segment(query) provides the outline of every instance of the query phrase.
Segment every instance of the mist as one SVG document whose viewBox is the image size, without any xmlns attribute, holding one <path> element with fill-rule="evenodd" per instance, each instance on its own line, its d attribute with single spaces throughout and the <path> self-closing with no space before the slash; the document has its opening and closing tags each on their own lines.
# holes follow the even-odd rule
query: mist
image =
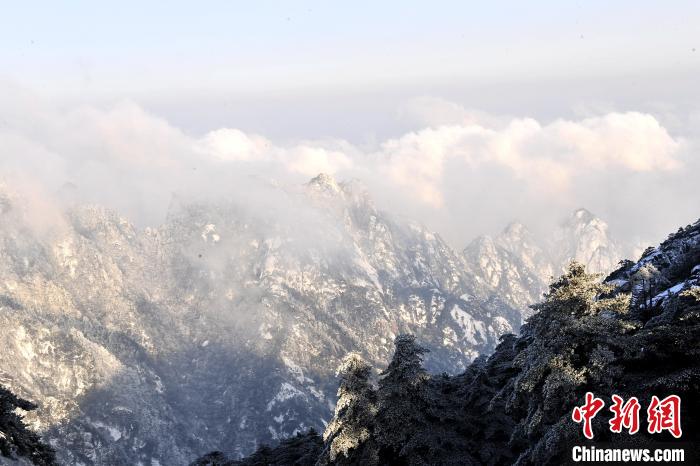
<svg viewBox="0 0 700 466">
<path fill-rule="evenodd" d="M 449 100 L 424 96 L 407 99 L 396 110 L 397 121 L 412 128 L 377 141 L 336 138 L 275 138 L 233 127 L 213 127 L 201 132 L 182 128 L 134 101 L 124 100 L 87 104 L 58 102 L 11 83 L 5 83 L 0 94 L 0 177 L 10 188 L 35 201 L 37 216 L 50 219 L 53 212 L 75 204 L 96 203 L 116 210 L 141 227 L 161 225 L 175 196 L 192 201 L 226 199 L 275 216 L 297 218 L 299 206 L 289 206 L 281 193 L 296 189 L 318 173 L 328 173 L 340 180 L 357 179 L 365 184 L 380 208 L 425 224 L 460 249 L 478 234 L 497 232 L 510 221 L 519 220 L 537 232 L 546 232 L 574 208 L 585 207 L 609 222 L 614 232 L 652 242 L 662 239 L 659 235 L 695 220 L 700 214 L 697 193 L 691 174 L 700 170 L 695 136 L 685 124 L 664 124 L 668 119 L 642 110 L 591 112 L 581 117 L 551 119 L 497 114 L 471 109 Z"/>
</svg>

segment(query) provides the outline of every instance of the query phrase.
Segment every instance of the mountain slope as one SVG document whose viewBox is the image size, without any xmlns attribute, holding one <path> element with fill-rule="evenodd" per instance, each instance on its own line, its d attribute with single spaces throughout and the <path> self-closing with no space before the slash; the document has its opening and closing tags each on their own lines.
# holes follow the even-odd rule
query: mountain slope
<svg viewBox="0 0 700 466">
<path fill-rule="evenodd" d="M 77 207 L 64 214 L 53 212 L 59 221 L 39 228 L 24 200 L 9 193 L 3 196 L 0 238 L 0 381 L 22 396 L 36 401 L 41 407 L 27 418 L 57 450 L 59 461 L 70 464 L 185 464 L 203 452 L 220 449 L 235 456 L 251 452 L 261 442 L 276 441 L 312 427 L 322 430 L 331 415 L 335 397 L 333 368 L 348 351 L 359 350 L 376 365 L 388 361 L 396 334 L 414 332 L 430 347 L 430 369 L 454 373 L 464 369 L 479 353 L 491 351 L 500 335 L 511 331 L 519 322 L 519 314 L 474 281 L 461 255 L 451 250 L 438 236 L 417 225 L 400 222 L 377 210 L 365 190 L 357 182 L 339 183 L 323 174 L 298 190 L 264 186 L 242 201 L 174 201 L 165 224 L 141 231 L 115 213 L 96 206 Z"/>
</svg>

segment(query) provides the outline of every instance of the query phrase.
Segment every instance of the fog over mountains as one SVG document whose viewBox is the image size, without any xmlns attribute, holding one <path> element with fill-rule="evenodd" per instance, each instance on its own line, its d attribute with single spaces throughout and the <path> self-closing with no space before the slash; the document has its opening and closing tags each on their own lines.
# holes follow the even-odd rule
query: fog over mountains
<svg viewBox="0 0 700 466">
<path fill-rule="evenodd" d="M 611 236 L 606 222 L 581 207 L 575 211 L 546 237 L 537 238 L 520 222 L 510 223 L 498 236 L 480 236 L 465 248 L 464 255 L 474 274 L 485 282 L 499 296 L 526 313 L 529 305 L 539 301 L 553 279 L 562 274 L 569 263 L 573 260 L 586 265 L 588 272 L 606 274 L 615 269 L 622 258 L 638 257 L 644 249 L 639 245 L 622 242 Z"/>
<path fill-rule="evenodd" d="M 384 366 L 393 352 L 393 339 L 400 333 L 413 333 L 431 350 L 425 361 L 430 372 L 461 373 L 477 355 L 493 351 L 502 333 L 517 332 L 527 305 L 539 299 L 551 275 L 558 275 L 570 259 L 576 259 L 601 272 L 609 272 L 632 248 L 609 237 L 606 224 L 584 209 L 577 210 L 548 238 L 536 238 L 520 223 L 512 223 L 498 237 L 478 237 L 461 253 L 452 249 L 436 233 L 377 209 L 366 189 L 357 181 L 340 182 L 321 174 L 297 189 L 255 181 L 274 203 L 252 203 L 245 199 L 173 199 L 164 224 L 141 230 L 116 213 L 99 206 L 79 205 L 38 219 L 32 203 L 4 187 L 0 188 L 0 371 L 0 383 L 40 406 L 27 418 L 57 450 L 59 461 L 70 464 L 185 464 L 207 451 L 222 450 L 235 458 L 252 452 L 261 442 L 273 442 L 313 427 L 321 432 L 332 415 L 336 390 L 334 369 L 348 352 L 359 351 L 375 366 Z"/>
</svg>

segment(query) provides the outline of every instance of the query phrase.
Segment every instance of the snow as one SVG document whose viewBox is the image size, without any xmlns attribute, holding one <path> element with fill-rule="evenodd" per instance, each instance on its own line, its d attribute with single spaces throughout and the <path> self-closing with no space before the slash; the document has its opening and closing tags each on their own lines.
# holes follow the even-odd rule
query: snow
<svg viewBox="0 0 700 466">
<path fill-rule="evenodd" d="M 271 340 L 273 339 L 273 335 L 270 331 L 272 327 L 268 324 L 265 323 L 260 326 L 259 330 L 261 335 L 264 340 Z"/>
<path fill-rule="evenodd" d="M 307 386 L 308 391 L 316 398 L 320 401 L 324 401 L 325 395 L 313 386 L 309 386 L 308 388 Z"/>
<path fill-rule="evenodd" d="M 78 261 L 75 256 L 72 243 L 70 239 L 65 239 L 56 246 L 57 255 L 63 267 L 67 268 L 71 278 L 75 278 L 78 264 Z"/>
<path fill-rule="evenodd" d="M 451 327 L 445 327 L 442 329 L 443 337 L 443 342 L 442 340 L 443 345 L 449 347 L 453 347 L 457 341 L 457 337 L 455 332 L 454 331 Z"/>
<path fill-rule="evenodd" d="M 496 334 L 500 336 L 506 333 L 513 332 L 513 328 L 509 322 L 502 316 L 498 316 L 493 319 Z"/>
<path fill-rule="evenodd" d="M 216 226 L 213 224 L 207 224 L 201 234 L 202 239 L 207 242 L 211 239 L 214 244 L 220 241 L 220 235 L 216 233 Z"/>
<path fill-rule="evenodd" d="M 631 273 L 635 273 L 644 265 L 649 262 L 656 257 L 661 254 L 662 251 L 657 247 L 649 255 L 643 258 L 631 269 Z"/>
<path fill-rule="evenodd" d="M 115 427 L 105 424 L 99 421 L 93 421 L 92 424 L 96 427 L 104 429 L 106 429 L 108 432 L 113 441 L 118 441 L 122 436 L 121 432 Z"/>
<path fill-rule="evenodd" d="M 122 406 L 114 406 L 116 407 L 112 408 L 112 412 L 121 412 L 130 413 L 134 412 L 130 409 Z"/>
<path fill-rule="evenodd" d="M 304 376 L 303 371 L 300 366 L 293 361 L 289 358 L 285 356 L 282 356 L 282 360 L 285 365 L 289 371 L 299 383 L 312 382 L 312 380 Z"/>
<path fill-rule="evenodd" d="M 484 324 L 482 321 L 476 320 L 468 313 L 463 310 L 458 306 L 454 305 L 451 310 L 450 313 L 455 322 L 459 324 L 464 333 L 464 338 L 470 343 L 476 345 L 478 344 L 477 339 L 477 332 L 479 337 L 482 341 L 486 341 L 486 329 Z"/>
<path fill-rule="evenodd" d="M 677 294 L 686 286 L 686 282 L 682 282 L 658 294 L 652 298 L 652 306 L 654 306 L 669 296 Z"/>
<path fill-rule="evenodd" d="M 20 353 L 24 358 L 28 360 L 32 360 L 36 357 L 36 353 L 33 345 L 31 341 L 31 337 L 28 337 L 26 330 L 22 325 L 16 330 L 16 341 L 17 347 Z"/>
<path fill-rule="evenodd" d="M 355 247 L 356 251 L 354 252 L 358 253 L 354 260 L 355 264 L 362 270 L 363 270 L 372 283 L 378 290 L 382 289 L 378 279 L 378 274 L 375 268 L 370 265 L 366 258 L 361 255 L 359 248 Z"/>
<path fill-rule="evenodd" d="M 275 396 L 267 405 L 266 411 L 270 411 L 275 404 L 280 403 L 292 398 L 297 397 L 305 398 L 304 393 L 287 382 L 283 382 L 278 392 Z"/>
</svg>

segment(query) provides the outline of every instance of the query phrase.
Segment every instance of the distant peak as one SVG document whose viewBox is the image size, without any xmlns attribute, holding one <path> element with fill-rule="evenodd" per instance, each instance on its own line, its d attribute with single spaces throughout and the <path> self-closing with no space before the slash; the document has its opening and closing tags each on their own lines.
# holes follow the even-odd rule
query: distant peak
<svg viewBox="0 0 700 466">
<path fill-rule="evenodd" d="M 586 209 L 584 208 L 578 208 L 573 212 L 571 216 L 573 219 L 577 219 L 586 222 L 596 218 L 596 216 Z"/>
<path fill-rule="evenodd" d="M 339 192 L 340 188 L 334 177 L 325 173 L 321 173 L 310 180 L 307 185 L 318 189 L 322 189 L 328 191 Z"/>
<path fill-rule="evenodd" d="M 495 243 L 494 238 L 488 235 L 479 235 L 470 241 L 466 247 L 463 252 L 467 253 L 471 251 L 479 251 L 485 249 L 495 249 Z"/>
<path fill-rule="evenodd" d="M 601 225 L 607 228 L 607 224 L 601 219 L 585 208 L 579 208 L 575 210 L 566 218 L 561 222 L 560 226 L 566 228 L 580 228 L 595 225 Z"/>
<path fill-rule="evenodd" d="M 502 233 L 503 235 L 511 237 L 515 236 L 519 237 L 528 232 L 527 228 L 519 221 L 513 221 L 507 225 L 504 229 Z"/>
</svg>

